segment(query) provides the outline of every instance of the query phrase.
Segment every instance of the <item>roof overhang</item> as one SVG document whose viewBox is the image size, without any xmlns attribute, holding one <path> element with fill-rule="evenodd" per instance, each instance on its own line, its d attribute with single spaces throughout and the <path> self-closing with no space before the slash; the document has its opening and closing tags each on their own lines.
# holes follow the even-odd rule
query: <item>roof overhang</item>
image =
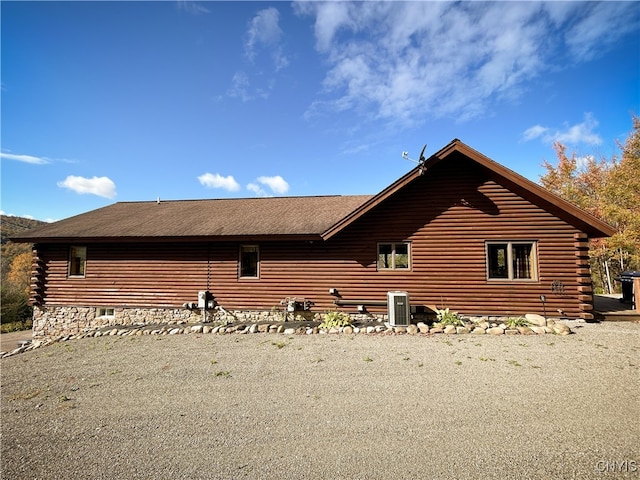
<svg viewBox="0 0 640 480">
<path fill-rule="evenodd" d="M 234 242 L 244 242 L 248 243 L 278 241 L 308 242 L 323 241 L 322 237 L 317 234 L 287 235 L 282 234 L 276 235 L 258 235 L 236 236 L 179 236 L 163 237 L 133 236 L 125 237 L 121 236 L 115 237 L 54 237 L 49 238 L 45 237 L 32 238 L 24 237 L 14 237 L 10 240 L 16 243 L 23 243 L 46 244 L 51 245 L 62 244 L 66 245 L 73 244 L 79 245 L 90 244 L 112 244 L 161 243 L 171 244 L 174 243 L 211 243 Z"/>
</svg>

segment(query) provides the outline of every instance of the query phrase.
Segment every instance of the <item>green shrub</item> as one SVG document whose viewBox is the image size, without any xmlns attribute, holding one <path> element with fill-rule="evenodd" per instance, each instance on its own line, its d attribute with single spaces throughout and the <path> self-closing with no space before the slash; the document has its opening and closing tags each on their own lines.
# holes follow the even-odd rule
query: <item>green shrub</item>
<svg viewBox="0 0 640 480">
<path fill-rule="evenodd" d="M 339 328 L 351 325 L 350 318 L 346 313 L 337 311 L 333 311 L 325 313 L 323 321 L 319 326 L 319 328 L 329 329 L 334 328 Z"/>
<path fill-rule="evenodd" d="M 1 291 L 0 308 L 0 323 L 5 324 L 24 323 L 32 319 L 32 307 L 28 305 L 29 298 L 28 294 L 12 288 L 8 288 L 3 285 Z"/>
<path fill-rule="evenodd" d="M 529 325 L 528 321 L 525 318 L 521 317 L 517 317 L 515 318 L 510 318 L 504 323 L 510 328 L 514 328 L 518 327 L 527 326 Z"/>
<path fill-rule="evenodd" d="M 436 313 L 438 322 L 445 326 L 448 325 L 460 326 L 464 326 L 464 323 L 458 312 L 452 312 L 449 308 L 441 309 L 436 309 Z"/>
</svg>

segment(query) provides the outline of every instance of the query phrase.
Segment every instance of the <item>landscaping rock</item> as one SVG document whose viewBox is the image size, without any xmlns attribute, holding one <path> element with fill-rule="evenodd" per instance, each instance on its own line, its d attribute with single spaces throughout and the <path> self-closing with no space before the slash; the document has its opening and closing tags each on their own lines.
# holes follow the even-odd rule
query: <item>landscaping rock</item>
<svg viewBox="0 0 640 480">
<path fill-rule="evenodd" d="M 413 335 L 417 334 L 419 330 L 417 326 L 412 324 L 407 327 L 407 333 Z"/>
<path fill-rule="evenodd" d="M 493 335 L 501 335 L 504 333 L 504 329 L 499 326 L 495 327 L 492 327 L 486 330 L 486 333 Z"/>
<path fill-rule="evenodd" d="M 264 333 L 268 332 L 270 327 L 269 324 L 262 324 L 258 325 L 258 330 L 260 333 Z"/>
<path fill-rule="evenodd" d="M 203 326 L 202 331 L 203 334 L 207 334 L 211 332 L 212 328 L 213 327 L 207 326 Z"/>
<path fill-rule="evenodd" d="M 510 329 L 508 328 L 504 330 L 504 334 L 509 335 L 516 335 L 520 333 L 517 329 Z"/>
<path fill-rule="evenodd" d="M 192 334 L 193 333 L 202 333 L 203 327 L 202 325 L 194 325 L 196 326 L 192 326 L 190 330 Z"/>
<path fill-rule="evenodd" d="M 366 329 L 366 333 L 369 334 L 375 333 L 376 329 L 375 327 L 371 326 L 367 326 Z"/>
<path fill-rule="evenodd" d="M 456 334 L 457 332 L 456 327 L 452 325 L 446 325 L 448 326 L 444 327 L 444 333 L 447 334 Z"/>
<path fill-rule="evenodd" d="M 547 333 L 545 329 L 545 327 L 537 326 L 531 326 L 530 328 L 534 333 L 539 334 L 543 334 Z"/>
<path fill-rule="evenodd" d="M 456 329 L 456 333 L 459 334 L 467 334 L 470 332 L 469 328 L 460 326 L 457 326 Z"/>
<path fill-rule="evenodd" d="M 471 333 L 474 334 L 486 334 L 486 329 L 479 326 L 478 326 L 474 328 Z"/>
<path fill-rule="evenodd" d="M 397 333 L 407 333 L 407 328 L 403 326 L 398 326 L 394 328 L 394 332 Z"/>
<path fill-rule="evenodd" d="M 345 326 L 343 329 L 343 333 L 347 334 L 351 334 L 355 332 L 354 331 L 353 327 L 349 326 Z"/>
<path fill-rule="evenodd" d="M 571 334 L 571 330 L 569 326 L 562 324 L 558 323 L 553 326 L 553 331 L 555 334 L 562 335 L 567 335 Z"/>
<path fill-rule="evenodd" d="M 296 330 L 293 328 L 284 328 L 282 332 L 286 335 L 292 335 L 296 333 Z"/>
<path fill-rule="evenodd" d="M 525 326 L 520 326 L 516 328 L 518 330 L 520 334 L 525 335 L 530 335 L 534 334 L 533 330 L 529 327 Z"/>
<path fill-rule="evenodd" d="M 545 326 L 547 325 L 547 321 L 544 316 L 536 314 L 530 314 L 530 313 L 525 315 L 525 319 L 529 324 L 537 326 Z"/>
<path fill-rule="evenodd" d="M 444 329 L 439 327 L 438 328 L 434 327 L 429 330 L 429 333 L 436 334 L 444 333 Z"/>
<path fill-rule="evenodd" d="M 251 334 L 258 332 L 258 325 L 256 324 L 252 324 L 249 329 L 249 333 L 253 333 Z"/>
</svg>

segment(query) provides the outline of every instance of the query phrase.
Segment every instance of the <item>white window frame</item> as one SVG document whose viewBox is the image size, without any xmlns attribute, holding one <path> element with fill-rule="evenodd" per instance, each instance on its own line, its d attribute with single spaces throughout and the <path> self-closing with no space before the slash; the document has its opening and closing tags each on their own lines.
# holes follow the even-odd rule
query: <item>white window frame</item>
<svg viewBox="0 0 640 480">
<path fill-rule="evenodd" d="M 97 308 L 96 317 L 99 318 L 114 318 L 115 316 L 115 308 L 113 307 L 99 307 Z"/>
<path fill-rule="evenodd" d="M 495 282 L 538 282 L 538 250 L 537 246 L 538 242 L 535 240 L 493 240 L 485 242 L 485 251 L 486 277 L 488 281 Z M 514 245 L 527 245 L 531 246 L 530 270 L 531 278 L 517 278 L 514 266 Z M 506 257 L 507 277 L 495 277 L 491 276 L 490 259 L 490 248 L 496 245 L 506 245 Z"/>
<path fill-rule="evenodd" d="M 403 272 L 410 271 L 412 266 L 411 257 L 411 242 L 378 242 L 377 246 L 376 257 L 376 266 L 378 271 L 383 271 L 387 272 L 392 271 L 396 271 Z M 380 265 L 380 248 L 384 245 L 391 245 L 391 267 L 385 267 Z M 396 252 L 398 245 L 406 246 L 407 250 L 407 267 L 397 267 L 396 262 L 397 253 Z"/>
</svg>

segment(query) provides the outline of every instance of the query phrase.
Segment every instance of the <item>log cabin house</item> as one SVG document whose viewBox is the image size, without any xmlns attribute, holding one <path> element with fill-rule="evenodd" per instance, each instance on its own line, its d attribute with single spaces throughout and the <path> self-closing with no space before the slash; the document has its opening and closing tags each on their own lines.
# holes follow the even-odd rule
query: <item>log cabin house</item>
<svg viewBox="0 0 640 480">
<path fill-rule="evenodd" d="M 541 295 L 545 300 L 545 311 L 573 318 L 592 319 L 593 299 L 589 265 L 589 239 L 613 235 L 613 228 L 455 139 L 376 196 L 326 196 L 138 202 L 121 202 L 29 231 L 13 240 L 35 244 L 31 302 L 34 306 L 34 335 L 51 335 L 116 324 L 192 321 L 209 320 L 223 312 L 239 320 L 264 319 L 283 309 L 315 316 L 337 308 L 353 315 L 360 311 L 382 319 L 387 312 L 387 294 L 391 291 L 407 291 L 412 312 L 429 312 L 434 306 L 451 308 L 463 314 L 507 316 L 542 312 Z M 201 298 L 198 309 L 198 292 L 209 292 Z"/>
</svg>

